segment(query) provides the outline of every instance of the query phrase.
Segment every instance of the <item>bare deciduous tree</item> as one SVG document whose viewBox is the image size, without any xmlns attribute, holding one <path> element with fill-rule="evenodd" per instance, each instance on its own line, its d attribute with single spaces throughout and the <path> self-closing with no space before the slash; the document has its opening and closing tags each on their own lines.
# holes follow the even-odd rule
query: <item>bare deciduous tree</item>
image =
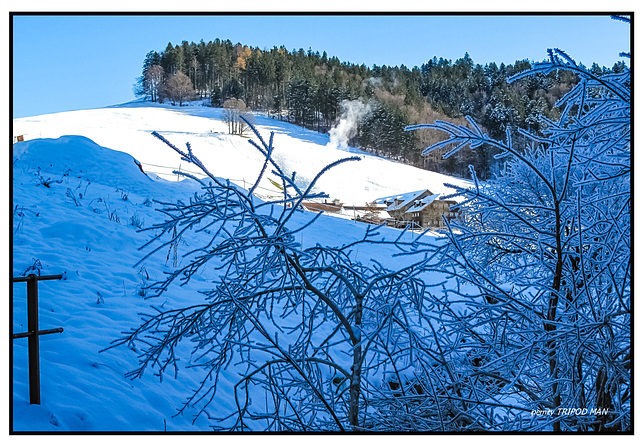
<svg viewBox="0 0 640 444">
<path fill-rule="evenodd" d="M 149 229 L 156 232 L 152 254 L 196 232 L 188 241 L 192 250 L 183 256 L 187 263 L 170 273 L 165 280 L 153 283 L 145 293 L 157 296 L 169 290 L 175 280 L 186 286 L 197 273 L 202 278 L 207 264 L 215 265 L 215 271 L 205 277 L 214 284 L 202 292 L 202 302 L 188 307 L 169 309 L 147 316 L 141 325 L 113 344 L 140 350 L 140 366 L 128 375 L 139 378 L 147 368 L 153 367 L 159 375 L 178 368 L 181 356 L 207 373 L 185 405 L 214 420 L 213 428 L 228 430 L 377 430 L 418 429 L 433 417 L 431 398 L 421 398 L 410 383 L 416 369 L 429 369 L 434 358 L 434 341 L 428 339 L 429 292 L 423 275 L 425 256 L 432 247 L 421 238 L 405 241 L 405 232 L 397 232 L 387 241 L 378 229 L 367 229 L 362 239 L 338 246 L 316 245 L 303 249 L 298 237 L 320 216 L 300 220 L 301 203 L 305 199 L 328 196 L 311 192 L 318 178 L 334 167 L 359 158 L 345 158 L 323 168 L 305 190 L 299 187 L 293 177 L 287 177 L 273 159 L 273 132 L 268 144 L 255 132 L 260 142 L 248 141 L 265 157 L 263 169 L 252 188 L 247 191 L 213 175 L 190 150 L 179 149 L 157 133 L 153 134 L 206 174 L 208 182 L 200 181 L 204 191 L 187 202 L 165 203 L 163 211 L 169 219 Z M 269 165 L 282 180 L 283 198 L 276 202 L 261 202 L 253 194 Z M 358 251 L 372 245 L 403 256 L 385 261 L 399 264 L 397 269 L 388 269 L 374 259 L 368 264 L 357 261 Z M 218 398 L 235 398 L 236 410 L 225 414 L 210 411 Z M 215 383 L 221 377 L 235 379 L 234 393 L 220 393 Z M 404 407 L 402 418 L 389 407 L 399 403 Z M 186 351 L 179 345 L 189 343 Z"/>
<path fill-rule="evenodd" d="M 224 118 L 228 125 L 229 134 L 244 135 L 248 127 L 243 119 L 243 114 L 247 109 L 245 102 L 241 99 L 233 98 L 229 98 L 223 103 L 224 113 Z"/>
<path fill-rule="evenodd" d="M 524 152 L 513 148 L 510 137 L 504 142 L 491 139 L 470 119 L 470 127 L 442 122 L 411 127 L 439 129 L 449 135 L 449 139 L 429 147 L 427 151 L 449 146 L 448 156 L 465 147 L 476 148 L 484 144 L 497 148 L 506 162 L 503 172 L 483 184 L 476 179 L 472 189 L 457 189 L 465 199 L 460 208 L 465 220 L 451 223 L 450 242 L 443 250 L 443 265 L 460 283 L 461 290 L 447 291 L 442 301 L 447 308 L 439 321 L 451 334 L 439 338 L 444 356 L 457 370 L 442 370 L 444 383 L 458 388 L 457 403 L 471 411 L 474 419 L 484 418 L 497 429 L 573 431 L 621 431 L 630 429 L 631 282 L 630 70 L 598 76 L 582 68 L 560 50 L 550 51 L 550 62 L 537 64 L 529 71 L 513 77 L 512 82 L 529 75 L 569 69 L 582 80 L 558 105 L 565 107 L 559 122 L 545 120 L 544 137 L 520 131 L 530 144 Z M 488 402 L 493 411 L 477 407 Z M 462 310 L 451 309 L 460 302 Z M 507 407 L 505 400 L 516 403 Z M 528 406 L 529 412 L 518 410 Z"/>
<path fill-rule="evenodd" d="M 151 99 L 152 103 L 158 101 L 159 96 L 159 92 L 164 78 L 164 69 L 159 65 L 153 65 L 146 71 L 145 76 L 143 82 L 143 86 L 146 93 Z"/>
<path fill-rule="evenodd" d="M 161 96 L 170 100 L 174 106 L 177 102 L 182 107 L 183 102 L 193 98 L 195 94 L 191 81 L 188 76 L 179 71 L 176 74 L 172 75 L 165 81 L 161 90 Z"/>
</svg>

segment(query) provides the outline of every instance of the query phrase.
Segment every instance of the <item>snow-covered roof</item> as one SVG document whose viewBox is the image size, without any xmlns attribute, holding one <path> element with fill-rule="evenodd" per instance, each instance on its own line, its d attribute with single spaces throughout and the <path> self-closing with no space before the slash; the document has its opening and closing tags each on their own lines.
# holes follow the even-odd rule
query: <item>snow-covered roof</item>
<svg viewBox="0 0 640 444">
<path fill-rule="evenodd" d="M 439 198 L 440 194 L 435 194 L 433 195 L 427 196 L 420 199 L 415 202 L 414 203 L 411 208 L 407 210 L 408 213 L 419 212 L 426 208 L 426 207 Z"/>
<path fill-rule="evenodd" d="M 374 200 L 374 203 L 384 203 L 387 201 L 392 201 L 397 199 L 405 201 L 414 199 L 422 193 L 429 190 L 422 189 L 417 191 L 410 192 L 383 197 Z"/>
<path fill-rule="evenodd" d="M 388 205 L 387 211 L 394 211 L 399 210 L 411 204 L 414 200 L 419 199 L 421 195 L 432 193 L 426 189 L 421 190 L 393 195 L 376 199 L 373 203 L 380 204 L 384 204 Z"/>
</svg>

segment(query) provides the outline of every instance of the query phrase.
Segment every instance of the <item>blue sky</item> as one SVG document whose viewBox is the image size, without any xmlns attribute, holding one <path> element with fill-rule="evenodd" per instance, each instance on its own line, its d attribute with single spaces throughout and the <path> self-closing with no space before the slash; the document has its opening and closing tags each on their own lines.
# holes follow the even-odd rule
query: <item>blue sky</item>
<svg viewBox="0 0 640 444">
<path fill-rule="evenodd" d="M 123 16 L 49 16 L 13 16 L 13 118 L 71 110 L 101 107 L 134 100 L 132 86 L 140 71 L 145 54 L 150 50 L 163 51 L 168 43 L 179 44 L 184 40 L 198 42 L 202 39 L 206 42 L 218 38 L 265 49 L 283 45 L 289 50 L 303 48 L 338 57 L 342 61 L 364 64 L 418 66 L 434 56 L 455 60 L 468 52 L 475 63 L 503 62 L 507 64 L 521 59 L 542 60 L 548 47 L 559 47 L 587 66 L 595 62 L 609 67 L 619 60 L 618 52 L 630 50 L 630 26 L 605 16 L 576 15 L 572 16 L 493 16 L 391 15 L 257 16 Z"/>
</svg>

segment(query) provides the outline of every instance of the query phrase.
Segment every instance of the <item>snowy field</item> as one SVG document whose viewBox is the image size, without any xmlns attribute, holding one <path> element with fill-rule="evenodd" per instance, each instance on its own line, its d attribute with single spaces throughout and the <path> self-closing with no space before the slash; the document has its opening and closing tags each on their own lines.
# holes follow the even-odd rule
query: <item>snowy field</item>
<svg viewBox="0 0 640 444">
<path fill-rule="evenodd" d="M 39 138 L 57 138 L 64 135 L 83 135 L 103 147 L 127 153 L 143 164 L 143 168 L 169 180 L 176 180 L 171 173 L 175 169 L 197 173 L 192 166 L 187 166 L 179 157 L 150 134 L 155 130 L 182 149 L 189 141 L 196 155 L 207 165 L 213 174 L 229 179 L 236 184 L 249 186 L 260 171 L 262 160 L 257 150 L 248 143 L 246 137 L 228 134 L 223 109 L 200 106 L 179 107 L 142 102 L 113 107 L 60 113 L 13 120 L 13 136 L 24 135 L 26 141 Z M 362 205 L 384 196 L 427 188 L 435 194 L 447 194 L 452 191 L 444 183 L 462 185 L 465 181 L 362 153 L 358 150 L 330 141 L 329 135 L 318 133 L 254 113 L 251 117 L 256 127 L 265 139 L 274 131 L 275 159 L 288 175 L 295 171 L 301 183 L 308 183 L 322 167 L 338 159 L 355 155 L 363 157 L 360 162 L 342 165 L 318 181 L 318 189 L 348 205 Z M 265 179 L 259 191 L 266 197 L 279 191 Z"/>
<path fill-rule="evenodd" d="M 163 220 L 154 200 L 173 201 L 193 195 L 200 187 L 190 179 L 179 181 L 170 175 L 171 169 L 194 170 L 150 133 L 156 130 L 180 148 L 190 141 L 194 151 L 217 176 L 250 184 L 261 168 L 261 158 L 245 137 L 226 135 L 221 110 L 204 107 L 177 108 L 142 104 L 62 113 L 13 120 L 14 135 L 25 135 L 25 141 L 13 145 L 13 275 L 39 274 L 63 274 L 64 280 L 39 283 L 40 329 L 63 327 L 65 332 L 40 338 L 42 405 L 30 405 L 27 378 L 27 339 L 13 340 L 13 431 L 186 431 L 209 430 L 211 422 L 202 417 L 193 422 L 196 411 L 189 409 L 176 417 L 176 411 L 197 386 L 202 369 L 182 370 L 176 379 L 166 378 L 162 383 L 149 372 L 141 379 L 129 380 L 123 375 L 136 366 L 136 352 L 122 347 L 101 352 L 124 332 L 140 324 L 139 313 L 150 313 L 152 306 L 183 307 L 201 300 L 198 291 L 207 287 L 207 273 L 197 276 L 187 288 L 176 287 L 158 299 L 143 299 L 145 281 L 159 278 L 174 265 L 164 251 L 134 267 L 146 252 L 138 250 L 152 235 L 138 230 Z M 426 188 L 437 194 L 450 191 L 442 183 L 464 183 L 452 178 L 366 155 L 361 161 L 342 164 L 321 178 L 317 188 L 348 204 L 363 204 L 383 196 Z M 304 185 L 327 163 L 352 155 L 358 150 L 343 150 L 328 146 L 329 137 L 255 114 L 255 124 L 265 138 L 273 130 L 276 159 L 290 175 L 295 170 Z M 303 246 L 318 243 L 339 245 L 351 242 L 363 236 L 366 225 L 323 215 L 299 239 Z M 26 283 L 13 285 L 13 332 L 26 331 Z M 358 260 L 366 263 L 373 257 L 390 267 L 402 265 L 389 249 L 368 247 L 359 252 Z M 235 377 L 232 370 L 221 374 L 217 390 L 232 392 Z M 212 407 L 213 412 L 222 414 L 236 408 L 230 395 L 227 402 Z M 293 224 L 306 224 L 315 215 L 307 212 L 299 214 Z M 382 228 L 384 236 L 397 236 L 398 230 Z M 277 192 L 276 188 L 260 190 L 265 195 Z M 137 167 L 134 158 L 142 164 L 147 176 Z M 426 235 L 430 242 L 438 242 L 438 236 Z M 180 245 L 180 255 L 189 245 Z"/>
</svg>

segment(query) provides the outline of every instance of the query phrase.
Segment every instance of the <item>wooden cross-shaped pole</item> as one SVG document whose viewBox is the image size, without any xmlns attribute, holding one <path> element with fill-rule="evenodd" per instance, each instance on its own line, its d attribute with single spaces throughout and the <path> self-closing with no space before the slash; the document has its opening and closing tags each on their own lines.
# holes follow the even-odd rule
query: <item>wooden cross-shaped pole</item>
<svg viewBox="0 0 640 444">
<path fill-rule="evenodd" d="M 27 282 L 27 299 L 28 331 L 23 333 L 12 334 L 12 339 L 28 337 L 28 343 L 29 381 L 30 404 L 40 404 L 40 376 L 39 353 L 39 336 L 49 334 L 62 332 L 64 328 L 57 328 L 45 330 L 39 330 L 38 311 L 38 291 L 37 282 L 40 280 L 57 280 L 62 279 L 62 275 L 37 276 L 33 273 L 25 277 L 14 277 L 12 282 Z"/>
</svg>

